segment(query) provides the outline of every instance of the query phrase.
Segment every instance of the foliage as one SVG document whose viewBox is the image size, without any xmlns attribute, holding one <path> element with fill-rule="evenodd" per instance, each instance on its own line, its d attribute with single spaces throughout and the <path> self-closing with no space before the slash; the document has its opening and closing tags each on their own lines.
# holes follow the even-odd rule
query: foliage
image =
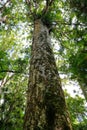
<svg viewBox="0 0 87 130">
<path fill-rule="evenodd" d="M 25 94 L 26 96 L 25 92 L 27 84 L 26 85 L 27 79 L 28 78 L 24 79 L 23 80 L 23 75 L 11 75 L 10 78 L 8 74 L 7 79 L 8 80 L 10 81 L 5 85 L 4 84 L 4 88 L 2 88 L 1 101 L 2 101 L 0 105 L 0 127 L 3 129 L 9 129 L 20 130 L 22 129 L 23 119 L 24 114 L 25 102 L 25 96 L 26 98 Z"/>
<path fill-rule="evenodd" d="M 8 59 L 7 54 L 6 52 L 1 50 L 0 53 L 0 71 L 2 71 L 4 69 L 8 69 L 8 65 L 9 63 Z M 5 73 L 1 73 L 3 74 L 0 74 L 0 80 L 4 78 L 5 77 Z"/>
<path fill-rule="evenodd" d="M 5 0 L 0 2 L 0 39 L 0 89 L 1 93 L 0 98 L 1 98 L 0 103 L 0 125 L 2 130 L 6 129 L 5 128 L 13 130 L 21 130 L 22 128 L 24 112 L 25 102 L 25 95 L 27 86 L 29 62 L 31 55 L 31 45 L 33 25 L 34 18 L 41 18 L 45 25 L 48 26 L 51 31 L 51 36 L 57 40 L 55 44 L 53 40 L 53 49 L 58 65 L 60 73 L 66 73 L 71 79 L 75 79 L 81 83 L 79 84 L 87 86 L 87 30 L 87 21 L 86 23 L 87 18 L 86 14 L 87 10 L 87 0 L 63 0 L 59 1 L 55 0 L 49 8 L 47 9 L 46 1 L 38 0 L 36 2 L 32 2 L 31 4 L 21 0 L 11 0 L 13 1 L 8 0 L 7 3 Z M 84 106 L 84 100 L 78 96 L 75 98 L 70 97 L 68 94 L 66 99 L 70 113 L 73 126 L 74 129 L 77 130 L 83 129 L 83 130 L 87 129 L 87 120 L 85 115 L 87 111 Z M 81 119 L 81 122 L 78 121 L 78 115 Z M 57 45 L 58 45 L 58 49 L 55 49 Z"/>
<path fill-rule="evenodd" d="M 87 110 L 85 104 L 85 100 L 77 95 L 75 96 L 77 97 L 71 97 L 70 94 L 69 95 L 66 91 L 65 93 L 66 95 L 66 99 L 68 107 L 70 114 L 72 124 L 73 128 L 73 129 L 78 130 L 82 129 L 84 130 L 87 128 L 87 124 L 86 126 L 87 122 Z"/>
</svg>

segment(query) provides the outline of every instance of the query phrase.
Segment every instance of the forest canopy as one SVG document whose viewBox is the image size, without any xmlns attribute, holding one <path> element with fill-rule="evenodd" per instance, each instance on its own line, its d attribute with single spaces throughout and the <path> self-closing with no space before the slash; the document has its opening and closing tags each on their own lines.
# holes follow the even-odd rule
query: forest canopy
<svg viewBox="0 0 87 130">
<path fill-rule="evenodd" d="M 86 105 L 87 97 L 87 14 L 87 0 L 0 0 L 0 130 L 22 130 L 24 120 L 24 116 L 26 103 L 26 94 L 28 86 L 30 65 L 30 60 L 32 56 L 31 54 L 33 37 L 34 23 L 35 19 L 41 19 L 44 25 L 48 26 L 51 42 L 52 49 L 55 58 L 57 69 L 61 78 L 62 86 L 64 92 L 67 105 L 70 115 L 71 123 L 74 130 L 87 130 L 87 103 Z M 68 89 L 72 91 L 74 85 L 74 91 L 69 93 Z M 74 96 L 71 96 L 73 92 Z"/>
</svg>

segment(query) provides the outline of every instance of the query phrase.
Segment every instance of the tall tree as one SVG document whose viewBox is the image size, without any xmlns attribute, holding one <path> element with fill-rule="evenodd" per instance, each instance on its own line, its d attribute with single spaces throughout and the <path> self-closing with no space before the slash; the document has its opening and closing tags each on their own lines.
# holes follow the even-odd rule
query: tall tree
<svg viewBox="0 0 87 130">
<path fill-rule="evenodd" d="M 31 51 L 30 73 L 29 76 L 29 82 L 27 94 L 27 104 L 25 113 L 24 124 L 24 130 L 39 130 L 37 129 L 44 130 L 71 130 L 71 126 L 69 116 L 66 105 L 64 95 L 62 88 L 60 79 L 58 74 L 56 65 L 51 46 L 50 30 L 52 29 L 52 19 L 53 19 L 52 15 L 56 14 L 55 9 L 52 13 L 51 9 L 52 10 L 56 7 L 57 1 L 50 0 L 42 1 L 43 0 L 38 1 L 34 1 L 26 0 L 27 3 L 30 10 L 31 16 L 33 18 L 34 28 L 33 35 L 33 39 Z"/>
<path fill-rule="evenodd" d="M 77 81 L 78 81 L 81 88 L 84 96 L 87 102 L 87 79 L 86 81 L 87 77 L 87 14 L 86 16 L 87 12 L 87 1 L 85 0 L 78 0 L 80 1 L 76 0 L 75 1 L 73 0 L 69 0 L 69 3 L 71 15 L 72 17 L 71 16 L 71 21 L 74 20 L 72 21 L 76 24 L 73 27 L 72 34 L 73 32 L 73 38 L 72 38 L 74 43 L 74 47 L 77 49 L 73 55 L 72 50 L 70 55 L 69 58 L 69 64 L 71 72 L 73 76 L 72 77 L 77 79 Z"/>
</svg>

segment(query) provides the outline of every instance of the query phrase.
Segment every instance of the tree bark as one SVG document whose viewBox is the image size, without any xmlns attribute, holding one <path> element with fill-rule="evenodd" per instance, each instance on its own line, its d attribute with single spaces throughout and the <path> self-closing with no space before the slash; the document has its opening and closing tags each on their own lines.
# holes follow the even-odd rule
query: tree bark
<svg viewBox="0 0 87 130">
<path fill-rule="evenodd" d="M 85 78 L 81 77 L 78 79 L 78 82 L 82 91 L 83 94 L 86 101 L 87 103 L 87 80 Z"/>
<path fill-rule="evenodd" d="M 61 84 L 60 79 L 58 74 L 56 65 L 55 61 L 51 47 L 51 42 L 48 28 L 44 25 L 40 19 L 39 19 L 35 21 L 34 26 L 34 30 L 32 47 L 31 58 L 30 67 L 29 84 L 27 94 L 27 104 L 25 114 L 24 122 L 24 126 L 23 130 L 71 130 L 70 120 L 69 117 L 66 105 L 63 91 L 61 87 Z"/>
</svg>

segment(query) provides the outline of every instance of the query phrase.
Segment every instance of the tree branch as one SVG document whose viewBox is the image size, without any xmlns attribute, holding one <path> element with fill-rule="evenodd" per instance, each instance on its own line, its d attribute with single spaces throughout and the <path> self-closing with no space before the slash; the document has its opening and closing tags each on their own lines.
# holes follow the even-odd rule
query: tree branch
<svg viewBox="0 0 87 130">
<path fill-rule="evenodd" d="M 0 87 L 0 93 L 3 91 L 1 90 L 3 86 L 5 86 L 7 82 L 13 78 L 14 74 L 12 74 L 8 79 L 8 72 L 7 74 L 3 80 L 2 81 Z"/>
<path fill-rule="evenodd" d="M 55 26 L 59 24 L 60 22 L 62 26 L 64 23 L 64 25 L 68 25 L 73 26 L 73 25 L 78 26 L 83 26 L 83 27 L 87 26 L 87 22 L 85 23 L 74 23 L 66 22 L 58 21 L 54 21 L 53 20 L 52 25 L 56 25 Z"/>
<path fill-rule="evenodd" d="M 24 73 L 20 71 L 10 70 L 0 70 L 0 73 L 6 73 L 4 72 L 15 73 Z"/>
<path fill-rule="evenodd" d="M 47 14 L 48 11 L 50 6 L 51 6 L 54 1 L 55 0 L 46 0 L 46 4 L 45 8 L 44 8 L 42 13 L 42 17 L 46 14 Z"/>
<path fill-rule="evenodd" d="M 2 12 L 5 8 L 8 3 L 12 1 L 8 0 L 7 0 L 4 5 L 2 5 L 1 9 L 0 7 L 0 12 Z"/>
<path fill-rule="evenodd" d="M 0 73 L 7 73 L 5 72 L 17 74 L 23 74 L 28 75 L 30 74 L 22 71 L 10 70 L 0 70 Z"/>
<path fill-rule="evenodd" d="M 25 0 L 26 3 L 29 7 L 30 13 L 34 18 L 35 16 L 35 12 L 32 11 L 32 6 L 33 8 L 31 1 L 29 0 Z"/>
</svg>

